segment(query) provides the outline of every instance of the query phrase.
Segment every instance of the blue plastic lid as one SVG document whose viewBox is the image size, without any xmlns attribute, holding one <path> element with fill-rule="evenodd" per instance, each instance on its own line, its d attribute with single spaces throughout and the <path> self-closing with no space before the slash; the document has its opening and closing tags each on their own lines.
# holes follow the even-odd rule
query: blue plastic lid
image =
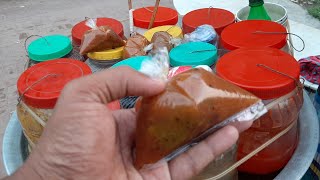
<svg viewBox="0 0 320 180">
<path fill-rule="evenodd" d="M 183 44 L 172 49 L 169 55 L 170 57 L 170 65 L 176 67 L 174 66 L 199 65 L 206 65 L 211 66 L 216 62 L 218 58 L 217 53 L 217 48 L 213 45 L 208 43 L 202 42 L 192 42 L 184 44 Z"/>
<path fill-rule="evenodd" d="M 149 60 L 152 59 L 148 56 L 134 56 L 136 57 L 132 57 L 119 62 L 113 65 L 111 68 L 114 68 L 124 66 L 128 66 L 138 71 L 141 69 L 142 62 L 147 61 L 145 60 Z"/>
</svg>

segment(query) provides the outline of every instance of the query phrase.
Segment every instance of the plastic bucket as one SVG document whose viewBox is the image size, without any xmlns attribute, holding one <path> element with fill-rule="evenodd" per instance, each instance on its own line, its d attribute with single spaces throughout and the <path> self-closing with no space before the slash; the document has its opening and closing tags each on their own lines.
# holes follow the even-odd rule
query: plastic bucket
<svg viewBox="0 0 320 180">
<path fill-rule="evenodd" d="M 286 27 L 288 33 L 289 31 L 290 33 L 290 28 L 288 18 L 288 14 L 286 8 L 281 5 L 273 3 L 265 3 L 264 6 L 272 20 L 273 21 L 278 23 Z M 236 14 L 236 22 L 241 22 L 239 21 L 247 20 L 248 15 L 249 15 L 250 8 L 251 7 L 247 6 L 238 11 Z M 290 35 L 289 34 L 288 39 L 291 42 L 288 44 L 292 44 L 292 40 Z M 293 54 L 293 51 L 290 53 Z"/>
</svg>

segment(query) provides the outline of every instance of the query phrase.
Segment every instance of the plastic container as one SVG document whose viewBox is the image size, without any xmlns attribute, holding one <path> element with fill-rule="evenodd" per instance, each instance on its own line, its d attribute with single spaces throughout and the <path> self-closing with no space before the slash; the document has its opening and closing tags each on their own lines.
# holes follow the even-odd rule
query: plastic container
<svg viewBox="0 0 320 180">
<path fill-rule="evenodd" d="M 268 13 L 271 18 L 271 20 L 280 24 L 286 27 L 288 31 L 289 33 L 290 31 L 290 30 L 288 18 L 288 14 L 286 9 L 282 6 L 278 4 L 267 2 L 266 3 L 265 1 L 264 6 Z M 236 14 L 236 20 L 237 22 L 247 20 L 247 19 L 249 15 L 250 8 L 251 7 L 247 6 L 238 11 Z"/>
<path fill-rule="evenodd" d="M 242 21 L 229 26 L 223 30 L 220 41 L 223 48 L 227 51 L 231 51 L 240 48 L 249 47 L 247 48 L 254 47 L 270 47 L 280 49 L 287 53 L 291 54 L 292 50 L 287 41 L 287 31 L 285 27 L 277 23 L 271 21 L 261 20 L 248 20 L 246 21 Z"/>
<path fill-rule="evenodd" d="M 193 32 L 198 26 L 206 24 L 212 25 L 215 29 L 218 34 L 219 35 L 220 35 L 223 29 L 229 25 L 234 23 L 235 21 L 235 16 L 233 13 L 223 9 L 213 8 L 202 8 L 204 9 L 199 9 L 192 11 L 188 13 L 184 16 L 182 21 L 183 27 L 183 33 L 185 34 Z"/>
<path fill-rule="evenodd" d="M 170 58 L 170 65 L 174 67 L 176 66 L 201 65 L 213 66 L 217 59 L 218 58 L 217 53 L 217 48 L 213 45 L 208 43 L 200 42 L 189 42 L 176 47 L 171 50 L 169 54 Z"/>
<path fill-rule="evenodd" d="M 64 86 L 70 81 L 77 78 L 90 74 L 91 72 L 90 68 L 85 63 L 78 61 L 64 58 L 40 63 L 31 67 L 22 73 L 17 82 L 17 88 L 21 99 L 17 106 L 17 111 L 19 119 L 23 128 L 23 132 L 27 138 L 30 145 L 34 147 L 41 135 L 45 124 L 50 117 L 57 100 Z"/>
<path fill-rule="evenodd" d="M 138 33 L 143 35 L 148 29 L 149 24 L 151 19 L 154 7 L 150 6 L 151 7 L 145 7 L 133 10 L 133 18 L 134 30 Z M 158 9 L 153 26 L 152 27 L 152 28 L 160 26 L 169 25 L 176 25 L 178 22 L 178 13 L 176 10 L 166 7 L 161 7 L 161 5 Z"/>
<path fill-rule="evenodd" d="M 166 31 L 167 32 L 174 38 L 181 38 L 182 40 L 183 36 L 182 29 L 178 26 L 166 25 L 168 26 L 161 26 L 153 28 L 145 32 L 144 35 L 145 36 L 147 40 L 151 42 L 152 38 L 154 34 L 154 33 L 162 31 Z"/>
<path fill-rule="evenodd" d="M 272 48 L 243 48 L 231 52 L 223 56 L 218 62 L 216 66 L 217 75 L 247 90 L 262 99 L 265 104 L 273 103 L 275 99 L 280 100 L 277 104 L 270 109 L 268 113 L 253 123 L 252 127 L 240 135 L 238 150 L 238 157 L 239 159 L 250 153 L 265 142 L 270 139 L 293 123 L 295 124 L 291 130 L 283 136 L 239 167 L 238 170 L 245 172 L 256 174 L 268 174 L 279 170 L 284 167 L 291 157 L 296 147 L 298 138 L 298 127 L 296 123 L 301 108 L 303 103 L 303 99 L 302 90 L 299 85 L 299 74 L 300 70 L 299 65 L 293 57 L 286 53 L 280 50 Z"/>
<path fill-rule="evenodd" d="M 29 57 L 28 67 L 30 67 L 37 63 L 55 59 L 62 58 L 70 58 L 79 60 L 84 61 L 83 57 L 79 54 L 73 50 L 70 39 L 68 37 L 61 35 L 51 35 L 47 36 L 44 36 L 37 39 L 33 41 L 29 44 L 27 48 L 27 52 Z"/>
<path fill-rule="evenodd" d="M 81 45 L 82 38 L 85 33 L 89 30 L 92 29 L 86 25 L 86 20 L 85 20 L 78 23 L 74 26 L 73 27 L 71 32 L 72 38 L 72 42 L 73 46 L 78 47 Z M 124 37 L 124 33 L 123 26 L 121 22 L 115 19 L 102 17 L 101 18 L 97 18 L 97 26 L 108 26 L 112 28 L 120 37 Z"/>
<path fill-rule="evenodd" d="M 272 21 L 280 24 L 284 26 L 287 30 L 287 32 L 291 32 L 290 30 L 290 26 L 288 18 L 288 13 L 286 9 L 286 8 L 281 5 L 274 3 L 266 2 L 265 1 L 264 6 L 268 13 L 271 18 Z M 239 21 L 247 20 L 248 15 L 249 15 L 250 8 L 251 7 L 247 6 L 238 11 L 236 14 L 236 22 L 241 22 Z M 289 34 L 288 38 L 292 45 L 292 39 L 290 35 Z M 293 49 L 290 50 L 293 50 L 289 53 L 293 55 L 294 53 Z"/>
</svg>

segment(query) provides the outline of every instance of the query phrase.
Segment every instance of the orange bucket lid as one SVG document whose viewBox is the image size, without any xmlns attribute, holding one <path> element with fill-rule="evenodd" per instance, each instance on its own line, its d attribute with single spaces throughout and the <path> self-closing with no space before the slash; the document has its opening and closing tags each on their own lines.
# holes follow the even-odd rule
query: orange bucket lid
<svg viewBox="0 0 320 180">
<path fill-rule="evenodd" d="M 234 23 L 235 21 L 235 15 L 229 11 L 223 9 L 213 8 L 202 8 L 204 9 L 200 9 L 192 11 L 188 13 L 184 16 L 182 21 L 184 34 L 190 33 L 192 32 L 199 26 L 206 24 L 212 25 L 215 29 L 219 35 L 220 35 L 223 29 L 229 25 Z"/>
<path fill-rule="evenodd" d="M 167 25 L 176 25 L 178 21 L 178 12 L 175 10 L 167 7 L 163 7 L 159 6 L 158 9 L 153 26 L 154 27 L 162 26 Z M 152 15 L 154 8 L 153 6 L 149 7 L 145 7 L 137 9 L 133 11 L 133 15 L 134 25 L 137 27 L 147 29 L 149 25 Z"/>
<path fill-rule="evenodd" d="M 278 49 L 272 48 L 265 48 L 260 47 L 256 48 L 241 48 L 226 54 L 217 62 L 216 69 L 217 74 L 224 79 L 252 93 L 263 100 L 277 98 L 289 93 L 297 87 L 296 81 L 299 81 L 300 67 L 294 57 Z"/>
<path fill-rule="evenodd" d="M 229 50 L 233 50 L 244 47 L 270 47 L 280 49 L 286 45 L 287 41 L 287 32 L 285 27 L 275 22 L 263 20 L 245 20 L 247 21 L 242 21 L 231 25 L 224 29 L 221 35 L 221 42 L 224 48 Z"/>
</svg>

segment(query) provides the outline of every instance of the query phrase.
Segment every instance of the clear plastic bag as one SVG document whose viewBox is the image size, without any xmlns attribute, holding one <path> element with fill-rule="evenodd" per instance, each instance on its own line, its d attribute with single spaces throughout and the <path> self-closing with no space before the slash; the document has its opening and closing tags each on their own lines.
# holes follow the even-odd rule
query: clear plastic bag
<svg viewBox="0 0 320 180">
<path fill-rule="evenodd" d="M 83 37 L 82 43 L 80 47 L 80 55 L 84 55 L 90 52 L 96 52 L 117 48 L 123 46 L 124 46 L 124 42 L 121 37 L 110 28 L 111 27 L 105 26 L 97 27 L 95 19 L 89 19 L 86 21 L 86 25 L 92 28 L 92 29 L 86 32 Z"/>
<path fill-rule="evenodd" d="M 187 34 L 185 34 L 183 41 L 184 43 L 191 42 L 205 42 L 210 43 L 216 46 L 217 48 L 218 43 L 218 39 L 219 39 L 218 35 L 213 27 L 210 25 L 204 24 L 206 25 L 202 25 L 196 28 L 196 30 L 191 33 Z"/>
<path fill-rule="evenodd" d="M 248 92 L 220 78 L 214 74 L 201 68 L 194 68 L 175 76 L 167 81 L 167 85 L 164 91 L 158 95 L 151 97 L 143 97 L 140 101 L 136 108 L 137 112 L 136 153 L 135 165 L 138 169 L 143 168 L 151 168 L 156 166 L 157 162 L 168 161 L 186 151 L 194 145 L 198 143 L 217 130 L 232 122 L 237 122 L 255 120 L 267 112 L 266 108 L 260 99 Z M 142 68 L 146 65 L 150 67 L 154 62 L 156 66 L 152 70 L 144 71 L 145 74 L 150 75 L 154 78 L 167 78 L 168 74 L 163 75 L 169 71 L 154 70 L 158 67 L 167 68 L 169 65 L 158 65 L 162 63 L 167 64 L 166 50 L 162 50 L 160 54 L 156 54 L 157 64 L 153 61 L 146 62 L 147 64 L 142 64 Z"/>
<path fill-rule="evenodd" d="M 124 50 L 123 58 L 126 59 L 135 56 L 143 56 L 147 54 L 146 48 L 150 43 L 145 37 L 137 33 L 137 34 L 132 35 L 127 41 L 125 45 Z"/>
</svg>

